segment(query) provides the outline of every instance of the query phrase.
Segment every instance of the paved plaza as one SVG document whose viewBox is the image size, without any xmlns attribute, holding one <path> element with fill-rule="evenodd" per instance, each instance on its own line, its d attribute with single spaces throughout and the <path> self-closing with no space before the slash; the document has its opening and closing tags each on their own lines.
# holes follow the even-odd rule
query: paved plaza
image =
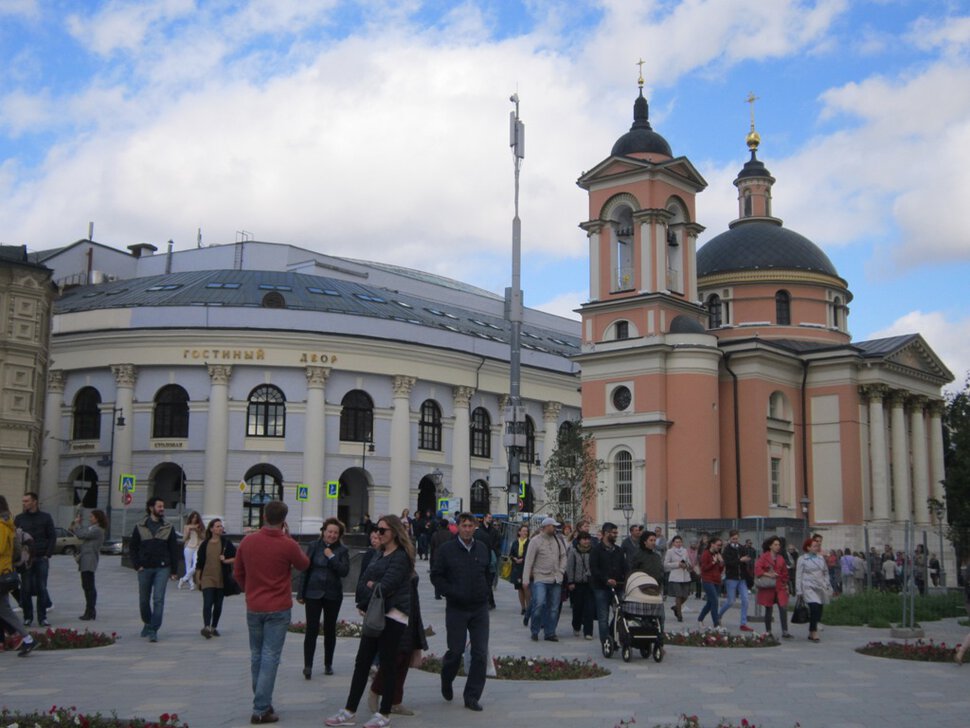
<svg viewBox="0 0 970 728">
<path fill-rule="evenodd" d="M 883 728 L 887 726 L 964 727 L 970 725 L 970 666 L 887 660 L 858 655 L 853 649 L 871 640 L 888 640 L 887 630 L 825 627 L 819 645 L 805 640 L 805 626 L 793 627 L 798 638 L 779 647 L 760 649 L 714 649 L 670 647 L 662 664 L 636 657 L 627 665 L 618 656 L 604 660 L 596 643 L 572 637 L 568 607 L 560 624 L 560 643 L 529 641 L 511 585 L 500 581 L 491 628 L 492 654 L 591 658 L 613 672 L 609 677 L 587 681 L 521 682 L 489 680 L 482 699 L 483 714 L 462 708 L 459 677 L 453 704 L 441 700 L 438 676 L 412 669 L 406 682 L 405 703 L 417 711 L 414 717 L 393 716 L 392 724 L 401 728 L 465 726 L 556 726 L 560 728 L 609 728 L 634 716 L 639 728 L 674 722 L 681 713 L 697 714 L 704 725 L 716 725 L 718 718 L 747 719 L 770 728 Z M 98 619 L 91 628 L 120 635 L 117 644 L 108 648 L 34 653 L 24 660 L 9 652 L 0 654 L 0 705 L 19 710 L 46 709 L 52 705 L 75 706 L 84 711 L 148 717 L 174 711 L 194 728 L 249 725 L 251 701 L 248 643 L 243 596 L 228 598 L 220 625 L 221 638 L 202 639 L 200 592 L 179 591 L 170 582 L 159 643 L 151 644 L 139 637 L 136 576 L 115 557 L 103 557 L 98 573 Z M 344 705 L 357 646 L 354 639 L 338 639 L 334 677 L 322 676 L 322 640 L 318 648 L 313 680 L 302 677 L 302 635 L 288 635 L 273 701 L 284 727 L 321 726 L 324 718 Z M 50 589 L 55 608 L 50 614 L 53 627 L 85 628 L 76 617 L 84 611 L 79 577 L 72 557 L 56 556 L 51 564 Z M 444 654 L 444 601 L 435 601 L 427 577 L 427 561 L 418 563 L 424 620 L 437 633 L 428 639 L 432 653 Z M 928 637 L 953 643 L 967 632 L 953 619 L 926 624 Z M 683 624 L 693 626 L 701 601 L 691 599 Z M 735 607 L 725 615 L 725 626 L 737 630 L 739 613 Z M 351 598 L 345 598 L 342 619 L 357 619 Z M 364 700 L 358 713 L 360 725 L 370 716 Z M 293 621 L 303 621 L 303 607 L 294 605 Z"/>
</svg>

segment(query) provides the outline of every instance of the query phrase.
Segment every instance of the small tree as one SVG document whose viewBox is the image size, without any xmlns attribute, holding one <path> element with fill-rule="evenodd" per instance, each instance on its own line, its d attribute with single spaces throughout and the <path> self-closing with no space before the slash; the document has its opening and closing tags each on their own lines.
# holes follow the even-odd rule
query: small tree
<svg viewBox="0 0 970 728">
<path fill-rule="evenodd" d="M 606 467 L 604 461 L 595 457 L 595 446 L 592 434 L 584 433 L 580 420 L 568 421 L 559 429 L 555 448 L 545 467 L 544 487 L 547 504 L 556 509 L 561 518 L 574 523 L 586 514 L 588 506 L 602 489 L 598 483 L 598 476 Z"/>
<path fill-rule="evenodd" d="M 968 375 L 962 390 L 954 394 L 948 395 L 944 412 L 945 468 L 946 472 L 945 487 L 946 494 L 945 503 L 950 528 L 947 534 L 956 546 L 962 557 L 970 547 L 970 375 Z"/>
</svg>

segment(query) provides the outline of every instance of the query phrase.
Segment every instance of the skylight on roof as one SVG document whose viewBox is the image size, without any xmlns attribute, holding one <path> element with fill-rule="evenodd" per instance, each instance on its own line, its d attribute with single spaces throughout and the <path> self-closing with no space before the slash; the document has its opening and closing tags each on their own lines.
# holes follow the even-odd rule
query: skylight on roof
<svg viewBox="0 0 970 728">
<path fill-rule="evenodd" d="M 274 284 L 264 283 L 257 286 L 261 290 L 290 291 L 292 291 L 292 287 L 288 285 L 280 285 Z"/>
<path fill-rule="evenodd" d="M 241 283 L 235 282 L 211 282 L 206 285 L 206 289 L 236 289 L 240 288 Z"/>
<path fill-rule="evenodd" d="M 164 291 L 175 290 L 181 288 L 183 284 L 174 284 L 171 283 L 167 284 L 158 284 L 145 290 L 150 292 L 159 291 Z"/>
<path fill-rule="evenodd" d="M 341 297 L 342 295 L 340 292 L 332 289 L 328 289 L 317 287 L 309 286 L 306 288 L 307 292 L 314 294 L 337 297 Z"/>
</svg>

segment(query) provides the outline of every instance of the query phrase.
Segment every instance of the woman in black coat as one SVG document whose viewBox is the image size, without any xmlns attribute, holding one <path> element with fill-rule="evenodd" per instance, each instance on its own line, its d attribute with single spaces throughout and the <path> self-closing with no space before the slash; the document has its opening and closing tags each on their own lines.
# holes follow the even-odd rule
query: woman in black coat
<svg viewBox="0 0 970 728">
<path fill-rule="evenodd" d="M 304 645 L 304 676 L 308 681 L 311 677 L 313 660 L 323 614 L 324 647 L 325 652 L 324 665 L 325 675 L 333 675 L 332 665 L 336 642 L 336 625 L 343 598 L 342 578 L 349 573 L 349 550 L 340 542 L 345 530 L 342 522 L 335 518 L 329 518 L 323 523 L 320 539 L 313 544 L 308 555 L 311 564 L 303 574 L 297 600 L 300 604 L 305 604 L 306 618 Z"/>
</svg>

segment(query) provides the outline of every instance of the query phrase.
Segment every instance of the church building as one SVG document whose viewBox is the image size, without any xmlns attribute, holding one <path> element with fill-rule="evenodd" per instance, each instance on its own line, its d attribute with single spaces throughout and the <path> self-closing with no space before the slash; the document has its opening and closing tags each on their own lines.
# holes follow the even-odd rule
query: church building
<svg viewBox="0 0 970 728">
<path fill-rule="evenodd" d="M 578 185 L 588 192 L 589 219 L 580 225 L 589 237 L 589 301 L 582 306 L 581 376 L 583 425 L 595 437 L 597 454 L 606 464 L 595 507 L 597 520 L 622 521 L 622 511 L 652 526 L 720 530 L 737 519 L 761 517 L 764 528 L 799 537 L 808 527 L 829 533 L 826 548 L 863 547 L 865 526 L 872 543 L 902 545 L 905 522 L 932 533 L 936 523 L 929 500 L 943 498 L 942 388 L 954 377 L 918 333 L 870 341 L 852 341 L 849 286 L 819 246 L 784 226 L 771 207 L 774 179 L 757 155 L 760 139 L 752 123 L 747 139 L 750 157 L 737 174 L 738 218 L 697 250 L 701 214 L 697 197 L 708 185 L 686 156 L 675 156 L 667 140 L 651 128 L 642 77 L 631 129 L 617 140 L 608 156 L 579 178 Z"/>
</svg>

